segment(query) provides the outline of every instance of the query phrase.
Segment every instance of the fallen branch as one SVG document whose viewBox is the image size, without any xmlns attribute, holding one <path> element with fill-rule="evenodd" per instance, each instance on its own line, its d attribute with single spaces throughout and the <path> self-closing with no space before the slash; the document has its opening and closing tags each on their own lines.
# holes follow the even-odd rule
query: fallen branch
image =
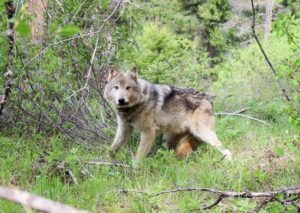
<svg viewBox="0 0 300 213">
<path fill-rule="evenodd" d="M 221 191 L 213 189 L 207 188 L 185 188 L 168 190 L 159 192 L 155 194 L 152 195 L 154 196 L 158 196 L 164 194 L 181 192 L 192 191 L 199 191 L 208 192 L 214 194 L 218 196 L 217 200 L 212 204 L 211 205 L 202 207 L 202 209 L 209 209 L 217 205 L 225 198 L 269 198 L 264 201 L 263 206 L 267 205 L 268 203 L 276 201 L 280 203 L 281 205 L 285 206 L 290 205 L 294 206 L 298 209 L 300 210 L 299 206 L 293 201 L 300 199 L 300 186 L 293 186 L 288 188 L 274 191 L 262 192 L 255 192 L 247 191 L 241 192 L 225 191 Z M 289 199 L 284 200 L 281 200 L 275 196 L 282 195 L 286 197 L 292 196 L 292 195 L 296 196 L 296 198 L 288 200 Z M 260 208 L 262 207 L 261 205 Z"/>
<path fill-rule="evenodd" d="M 133 168 L 130 165 L 126 164 L 119 163 L 115 162 L 111 162 L 96 160 L 92 160 L 87 162 L 89 164 L 100 165 L 111 166 L 118 167 Z"/>
<path fill-rule="evenodd" d="M 248 109 L 249 108 L 245 108 L 238 110 L 232 113 L 238 114 L 246 112 Z"/>
<path fill-rule="evenodd" d="M 265 121 L 252 117 L 248 115 L 240 114 L 243 113 L 249 109 L 247 108 L 245 108 L 231 113 L 224 112 L 216 113 L 214 114 L 216 115 L 221 115 L 236 116 L 244 117 L 249 119 L 254 120 L 258 122 L 262 123 L 266 125 L 272 125 L 270 124 Z"/>
<path fill-rule="evenodd" d="M 247 190 L 243 192 L 227 191 L 220 191 L 215 189 L 207 188 L 179 188 L 168 190 L 163 191 L 155 193 L 149 193 L 141 191 L 135 190 L 129 190 L 123 189 L 111 191 L 112 192 L 118 192 L 126 194 L 131 192 L 146 195 L 150 197 L 154 197 L 166 194 L 176 193 L 183 192 L 198 191 L 210 193 L 218 196 L 215 202 L 207 206 L 205 205 L 201 208 L 202 210 L 209 209 L 213 208 L 213 207 L 218 205 L 223 199 L 228 198 L 243 198 L 245 199 L 266 198 L 256 209 L 257 211 L 269 203 L 275 201 L 280 203 L 281 205 L 286 206 L 291 205 L 295 207 L 300 210 L 299 204 L 294 201 L 300 200 L 300 185 L 297 186 L 293 186 L 286 188 L 279 189 L 279 190 L 263 192 L 252 192 Z M 277 196 L 279 196 L 283 194 L 284 200 L 280 200 Z M 297 196 L 292 198 L 291 196 Z"/>
<path fill-rule="evenodd" d="M 270 124 L 265 121 L 246 115 L 237 113 L 214 113 L 217 115 L 222 115 L 237 116 L 244 117 L 249 119 L 254 120 L 258 122 L 262 123 L 266 125 L 270 125 L 268 126 L 272 125 Z"/>
<path fill-rule="evenodd" d="M 14 23 L 12 20 L 14 16 L 15 12 L 15 7 L 13 1 L 11 0 L 12 1 L 8 1 L 5 3 L 6 7 L 8 22 L 7 39 L 8 37 L 8 58 L 7 71 L 5 74 L 6 80 L 2 95 L 0 98 L 0 115 L 2 115 L 4 107 L 7 102 L 8 97 L 10 92 L 13 85 L 13 69 L 12 67 L 14 54 L 13 51 L 15 41 L 14 36 Z"/>
<path fill-rule="evenodd" d="M 221 197 L 220 195 L 217 200 L 213 203 L 212 204 L 207 206 L 203 206 L 203 208 L 204 210 L 213 208 L 215 206 L 219 204 L 223 199 L 222 195 Z"/>
<path fill-rule="evenodd" d="M 236 198 L 251 198 L 266 197 L 264 198 L 271 197 L 271 198 L 277 195 L 281 194 L 288 195 L 300 195 L 300 185 L 298 186 L 294 186 L 284 189 L 277 190 L 273 191 L 263 192 L 255 192 L 247 191 L 243 192 L 225 191 L 220 191 L 215 189 L 205 188 L 180 188 L 169 190 L 163 191 L 153 194 L 153 196 L 158 196 L 164 194 L 180 192 L 187 191 L 201 191 L 208 192 L 221 196 L 223 196 L 223 198 L 231 197 Z"/>
<path fill-rule="evenodd" d="M 108 191 L 110 192 L 125 193 L 123 194 L 131 193 L 135 193 L 142 194 L 147 196 L 151 196 L 152 195 L 148 193 L 143 191 L 136 190 L 132 189 L 134 190 L 121 189 L 117 189 L 117 190 Z"/>
<path fill-rule="evenodd" d="M 254 5 L 253 0 L 251 0 L 252 12 L 252 23 L 251 27 L 254 39 L 255 39 L 265 59 L 273 73 L 277 82 L 280 87 L 284 97 L 286 98 L 286 100 L 290 102 L 290 99 L 285 88 L 284 87 L 281 78 L 278 77 L 278 73 L 275 68 L 274 68 L 267 55 L 262 46 L 262 45 L 259 40 L 256 34 L 255 27 L 256 21 L 256 17 Z"/>
<path fill-rule="evenodd" d="M 77 209 L 70 206 L 66 205 L 38 196 L 31 194 L 27 192 L 16 189 L 13 189 L 5 187 L 0 186 L 0 198 L 1 198 L 15 202 L 29 208 L 38 210 L 44 212 L 50 212 L 61 213 L 65 212 L 72 213 L 87 213 L 87 211 Z"/>
</svg>

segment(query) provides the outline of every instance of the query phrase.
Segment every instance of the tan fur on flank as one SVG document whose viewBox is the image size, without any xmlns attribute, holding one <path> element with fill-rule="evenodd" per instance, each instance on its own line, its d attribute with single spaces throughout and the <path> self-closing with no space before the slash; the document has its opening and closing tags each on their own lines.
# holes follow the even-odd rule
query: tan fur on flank
<svg viewBox="0 0 300 213">
<path fill-rule="evenodd" d="M 113 103 L 116 107 L 118 127 L 114 141 L 111 148 L 116 151 L 120 149 L 125 143 L 134 130 L 141 132 L 141 138 L 138 150 L 135 156 L 136 160 L 140 160 L 148 154 L 153 146 L 157 134 L 164 134 L 169 149 L 175 149 L 178 157 L 184 157 L 196 149 L 200 141 L 210 144 L 225 155 L 227 159 L 231 159 L 231 155 L 230 151 L 224 148 L 218 138 L 214 131 L 215 121 L 212 105 L 206 96 L 192 89 L 177 88 L 165 85 L 153 84 L 137 77 L 137 69 L 135 68 L 126 72 L 118 72 L 114 67 L 109 72 L 108 81 L 105 87 L 104 94 L 105 98 Z"/>
</svg>

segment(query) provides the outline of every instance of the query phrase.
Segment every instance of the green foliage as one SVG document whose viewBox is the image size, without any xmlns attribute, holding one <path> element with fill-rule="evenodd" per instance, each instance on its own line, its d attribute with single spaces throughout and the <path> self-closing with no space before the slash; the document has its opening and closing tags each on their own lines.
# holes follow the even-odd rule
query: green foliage
<svg viewBox="0 0 300 213">
<path fill-rule="evenodd" d="M 137 145 L 129 144 L 117 154 L 113 159 L 109 157 L 108 149 L 96 146 L 89 150 L 59 137 L 48 138 L 42 135 L 31 135 L 30 138 L 20 137 L 16 135 L 8 137 L 0 136 L 0 144 L 2 148 L 0 152 L 0 181 L 1 185 L 17 184 L 19 188 L 28 190 L 33 193 L 77 207 L 87 209 L 94 212 L 105 209 L 118 212 L 142 211 L 149 212 L 152 208 L 167 212 L 188 211 L 211 203 L 215 200 L 215 196 L 209 194 L 196 192 L 183 192 L 155 197 L 146 196 L 139 193 L 131 193 L 123 194 L 115 191 L 121 189 L 129 189 L 153 193 L 173 188 L 196 187 L 208 187 L 223 190 L 242 191 L 247 189 L 253 191 L 266 191 L 286 186 L 299 184 L 298 176 L 299 172 L 300 152 L 290 144 L 296 144 L 300 136 L 296 129 L 290 128 L 283 121 L 269 127 L 252 121 L 234 117 L 226 117 L 218 120 L 217 132 L 225 146 L 232 150 L 234 154 L 233 162 L 219 161 L 222 156 L 213 148 L 207 145 L 203 145 L 186 160 L 178 160 L 173 153 L 161 147 L 154 153 L 143 161 L 137 169 L 99 165 L 89 165 L 88 161 L 97 159 L 101 161 L 118 162 L 131 165 L 131 150 L 136 151 Z M 212 210 L 218 212 L 229 211 L 233 209 L 242 212 L 251 212 L 258 204 L 254 200 L 234 199 L 224 199 L 225 205 L 217 206 Z M 0 211 L 21 211 L 20 207 L 7 201 L 0 200 Z M 274 204 L 269 204 L 265 210 L 270 212 L 282 207 Z M 79 184 L 74 184 L 66 171 L 71 170 Z M 226 133 L 230 130 L 236 130 L 235 137 L 231 137 Z M 289 211 L 294 211 L 294 207 L 289 207 Z M 285 137 L 288 130 L 290 137 Z"/>
<path fill-rule="evenodd" d="M 209 53 L 211 57 L 219 56 L 227 50 L 233 45 L 234 41 L 235 30 L 233 28 L 226 30 L 219 28 L 219 24 L 223 23 L 229 19 L 231 15 L 231 8 L 230 4 L 228 0 L 217 0 L 209 1 L 197 0 L 191 1 L 185 0 L 181 0 L 184 9 L 188 10 L 193 14 L 195 14 L 198 19 L 203 32 L 202 41 L 202 45 Z"/>
<path fill-rule="evenodd" d="M 155 83 L 175 84 L 187 86 L 193 86 L 200 89 L 199 84 L 202 75 L 209 75 L 209 72 L 205 72 L 205 67 L 207 67 L 207 58 L 203 53 L 201 58 L 199 57 L 200 53 L 194 48 L 189 40 L 176 35 L 166 28 L 159 28 L 157 25 L 153 24 L 148 26 L 144 26 L 142 34 L 135 38 L 135 43 L 131 42 L 121 50 L 117 56 L 120 60 L 124 60 L 124 62 L 131 63 L 126 67 L 136 65 L 140 70 L 141 76 Z"/>
<path fill-rule="evenodd" d="M 117 27 L 115 37 L 120 40 L 117 43 L 117 54 L 116 59 L 122 68 L 128 68 L 134 65 L 139 67 L 141 76 L 153 82 L 174 84 L 203 89 L 204 85 L 201 85 L 204 76 L 210 79 L 211 73 L 205 70 L 209 62 L 207 55 L 198 49 L 197 45 L 198 41 L 193 42 L 190 40 L 195 38 L 198 26 L 198 22 L 196 18 L 187 14 L 182 13 L 180 1 L 163 1 L 151 0 L 153 1 L 142 3 L 138 6 L 143 8 L 143 10 L 138 10 L 134 7 L 129 7 L 129 12 L 122 16 L 120 23 Z"/>
<path fill-rule="evenodd" d="M 191 43 L 186 39 L 181 38 L 176 36 L 172 33 L 166 28 L 160 28 L 154 24 L 149 26 L 145 26 L 141 35 L 136 38 L 136 47 L 132 45 L 126 48 L 123 53 L 125 55 L 119 57 L 123 59 L 130 62 L 135 65 L 141 70 L 141 74 L 151 81 L 158 83 L 172 83 L 176 82 L 177 78 L 177 73 L 182 71 L 176 67 L 181 65 L 186 54 L 186 52 L 191 51 Z M 130 51 L 127 54 L 127 50 Z"/>
<path fill-rule="evenodd" d="M 298 19 L 294 16 L 289 15 L 285 15 L 281 14 L 273 25 L 273 28 L 278 38 L 279 37 L 283 37 L 286 41 L 285 45 L 289 47 L 292 53 L 289 57 L 285 58 L 283 63 L 278 66 L 279 77 L 287 80 L 290 87 L 290 91 L 292 95 L 292 101 L 291 105 L 289 109 L 290 117 L 290 121 L 296 125 L 300 126 L 300 66 L 300 19 Z"/>
<path fill-rule="evenodd" d="M 64 37 L 69 37 L 75 35 L 73 34 L 77 34 L 80 33 L 80 29 L 76 26 L 72 24 L 67 24 L 69 25 L 64 25 L 62 28 L 57 31 L 58 33 L 59 34 Z"/>
<path fill-rule="evenodd" d="M 17 34 L 18 35 L 22 37 L 29 37 L 31 34 L 30 19 L 30 15 L 27 11 L 25 5 L 19 8 L 19 9 L 15 14 L 14 20 L 10 20 L 10 21 L 14 21 L 15 27 L 14 27 Z"/>
<path fill-rule="evenodd" d="M 270 120 L 281 120 L 280 116 L 276 117 L 276 113 L 286 113 L 289 108 L 289 104 L 284 101 L 282 97 L 281 91 L 277 84 L 275 77 L 266 63 L 257 45 L 253 44 L 246 48 L 232 51 L 230 58 L 214 67 L 213 72 L 217 74 L 218 80 L 213 85 L 212 89 L 213 93 L 220 97 L 215 100 L 217 107 L 221 106 L 222 111 L 225 109 L 233 111 L 244 106 L 247 106 L 254 110 L 256 115 L 261 115 Z M 286 43 L 286 39 L 272 36 L 269 41 L 262 43 L 275 68 L 279 70 L 280 76 L 284 81 L 289 93 L 292 97 L 298 94 L 297 93 L 293 84 L 289 84 L 290 80 L 287 74 L 283 74 L 280 68 L 284 65 L 288 66 L 287 61 L 295 57 L 294 52 Z"/>
<path fill-rule="evenodd" d="M 27 20 L 28 21 L 24 20 L 20 20 L 22 21 L 16 23 L 16 25 L 15 29 L 18 34 L 22 36 L 29 36 L 31 33 L 30 24 L 29 26 L 29 21 Z"/>
<path fill-rule="evenodd" d="M 215 24 L 225 22 L 230 17 L 231 13 L 230 9 L 231 9 L 229 2 L 226 0 L 221 0 L 205 1 L 201 0 L 196 4 L 198 5 L 197 12 L 197 17 L 202 20 L 203 20 L 206 27 L 213 27 Z"/>
<path fill-rule="evenodd" d="M 293 15 L 294 15 L 298 18 L 300 18 L 300 5 L 298 0 L 281 0 L 281 1 L 283 4 L 284 5 L 290 8 Z"/>
<path fill-rule="evenodd" d="M 6 0 L 0 0 L 0 14 L 3 10 L 4 12 L 6 8 L 5 5 Z"/>
</svg>

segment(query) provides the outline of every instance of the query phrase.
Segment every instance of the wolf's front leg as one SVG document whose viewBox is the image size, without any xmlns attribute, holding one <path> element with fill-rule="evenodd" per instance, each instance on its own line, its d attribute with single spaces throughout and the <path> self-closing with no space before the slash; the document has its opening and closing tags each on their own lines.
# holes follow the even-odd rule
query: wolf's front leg
<svg viewBox="0 0 300 213">
<path fill-rule="evenodd" d="M 141 139 L 139 147 L 135 157 L 136 160 L 139 161 L 149 153 L 154 143 L 156 135 L 155 129 L 148 129 L 144 131 L 142 131 L 141 135 Z"/>
<path fill-rule="evenodd" d="M 113 150 L 118 151 L 126 142 L 128 138 L 131 134 L 133 132 L 133 128 L 119 119 L 118 120 L 118 126 L 116 135 L 113 143 L 111 147 Z"/>
</svg>

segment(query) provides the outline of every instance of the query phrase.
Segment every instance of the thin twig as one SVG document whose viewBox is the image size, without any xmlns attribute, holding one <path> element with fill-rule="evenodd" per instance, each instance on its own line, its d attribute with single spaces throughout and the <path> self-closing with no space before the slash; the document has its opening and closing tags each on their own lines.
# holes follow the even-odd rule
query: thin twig
<svg viewBox="0 0 300 213">
<path fill-rule="evenodd" d="M 235 113 L 230 113 L 223 112 L 219 113 L 214 113 L 217 115 L 222 115 L 237 116 L 244 117 L 249 119 L 254 120 L 258 122 L 262 123 L 266 125 L 270 125 L 268 126 L 272 125 L 270 124 L 265 121 L 252 117 L 247 115 Z"/>
<path fill-rule="evenodd" d="M 273 198 L 267 198 L 261 202 L 253 211 L 253 212 L 257 212 L 256 213 L 260 211 L 260 209 L 261 209 L 267 205 L 268 203 L 272 202 Z"/>
<path fill-rule="evenodd" d="M 224 112 L 215 113 L 215 115 L 222 115 L 237 116 L 244 117 L 249 119 L 254 120 L 258 122 L 260 122 L 267 125 L 271 125 L 265 121 L 252 117 L 248 115 L 240 114 L 243 113 L 248 110 L 248 108 L 244 108 L 230 113 Z"/>
<path fill-rule="evenodd" d="M 232 113 L 238 114 L 246 112 L 248 109 L 249 108 L 245 108 L 238 110 Z"/>
<path fill-rule="evenodd" d="M 215 189 L 209 188 L 200 188 L 196 187 L 182 188 L 177 188 L 169 190 L 162 191 L 155 193 L 148 193 L 143 191 L 122 189 L 114 190 L 108 192 L 119 192 L 127 194 L 131 192 L 146 195 L 150 197 L 154 197 L 166 194 L 177 193 L 182 192 L 199 191 L 206 192 L 214 194 L 218 196 L 218 199 L 213 203 L 207 206 L 203 206 L 202 209 L 209 209 L 219 204 L 223 199 L 228 198 L 246 198 L 244 199 L 253 198 L 268 198 L 255 210 L 258 210 L 268 203 L 271 202 L 276 201 L 283 205 L 283 206 L 292 205 L 298 208 L 298 204 L 294 202 L 300 198 L 300 185 L 296 186 L 292 186 L 287 188 L 278 189 L 280 190 L 261 192 L 252 192 L 247 190 L 243 192 L 227 191 L 220 191 Z M 296 195 L 296 198 L 283 200 L 279 200 L 276 196 L 283 195 L 287 196 Z"/>
<path fill-rule="evenodd" d="M 147 196 L 151 196 L 152 195 L 148 193 L 143 191 L 136 190 L 132 189 L 134 190 L 120 189 L 115 189 L 117 190 L 112 190 L 107 192 L 114 192 L 127 194 L 128 193 L 135 193 L 142 194 Z"/>
<path fill-rule="evenodd" d="M 95 56 L 98 46 L 99 38 L 99 34 L 96 39 L 95 47 L 94 48 L 91 58 L 90 62 L 90 66 L 87 73 L 86 77 L 86 81 L 84 86 L 76 91 L 66 98 L 64 99 L 67 100 L 79 92 L 84 90 L 87 89 L 88 89 L 88 84 L 90 79 L 92 68 L 93 63 Z"/>
<path fill-rule="evenodd" d="M 276 195 L 282 194 L 295 195 L 300 195 L 300 185 L 296 186 L 293 186 L 285 189 L 275 190 L 277 191 L 260 192 L 256 192 L 246 191 L 242 192 L 226 191 L 220 191 L 215 189 L 207 188 L 178 188 L 170 190 L 162 191 L 154 194 L 153 196 L 158 196 L 164 194 L 181 192 L 192 191 L 201 191 L 208 192 L 221 196 L 223 196 L 223 198 L 230 197 L 240 198 L 269 197 L 273 197 Z"/>
<path fill-rule="evenodd" d="M 125 164 L 114 162 L 101 161 L 97 160 L 93 160 L 86 162 L 89 164 L 100 165 L 111 166 L 118 167 L 133 168 L 130 165 L 126 164 Z"/>
<path fill-rule="evenodd" d="M 90 62 L 90 66 L 86 76 L 86 81 L 84 86 L 76 91 L 66 98 L 64 99 L 67 100 L 79 92 L 83 91 L 84 90 L 88 89 L 88 85 L 90 78 L 92 70 L 93 63 L 98 46 L 99 38 L 100 35 L 98 34 L 93 52 L 91 58 Z M 100 32 L 104 26 L 107 21 L 115 14 L 120 5 L 122 1 L 123 0 L 119 0 L 116 6 L 113 11 L 103 22 L 98 31 Z"/>
<path fill-rule="evenodd" d="M 26 62 L 22 68 L 23 69 L 26 67 L 41 55 L 46 52 L 46 50 L 50 48 L 51 47 L 61 44 L 66 42 L 71 41 L 76 39 L 85 37 L 90 36 L 95 34 L 99 34 L 102 30 L 107 21 L 109 21 L 115 14 L 120 6 L 122 2 L 122 0 L 119 0 L 117 4 L 112 12 L 107 18 L 102 21 L 102 25 L 100 26 L 98 30 L 83 34 L 79 35 L 76 35 L 70 38 L 65 39 L 52 43 L 47 46 L 40 52 L 36 55 L 30 60 L 27 63 Z"/>
<path fill-rule="evenodd" d="M 65 13 L 63 6 L 62 8 L 62 4 L 58 1 L 60 0 L 56 0 L 56 2 L 59 6 L 64 14 L 64 11 Z"/>
<path fill-rule="evenodd" d="M 285 30 L 288 37 L 293 44 L 299 49 L 300 49 L 300 45 L 296 42 L 294 38 L 289 32 L 289 28 L 288 28 L 290 24 L 290 22 L 285 26 Z"/>
<path fill-rule="evenodd" d="M 207 206 L 203 206 L 202 208 L 203 210 L 210 209 L 219 204 L 223 199 L 222 195 L 221 197 L 220 195 L 217 200 L 213 203 Z"/>
<path fill-rule="evenodd" d="M 265 59 L 273 73 L 277 82 L 281 89 L 284 97 L 286 98 L 286 100 L 290 102 L 290 99 L 285 88 L 284 88 L 283 84 L 281 80 L 278 76 L 278 72 L 276 70 L 273 66 L 263 48 L 262 45 L 259 40 L 256 34 L 255 26 L 256 22 L 256 18 L 254 5 L 253 0 L 251 0 L 252 12 L 252 23 L 251 27 L 253 35 Z"/>
</svg>

